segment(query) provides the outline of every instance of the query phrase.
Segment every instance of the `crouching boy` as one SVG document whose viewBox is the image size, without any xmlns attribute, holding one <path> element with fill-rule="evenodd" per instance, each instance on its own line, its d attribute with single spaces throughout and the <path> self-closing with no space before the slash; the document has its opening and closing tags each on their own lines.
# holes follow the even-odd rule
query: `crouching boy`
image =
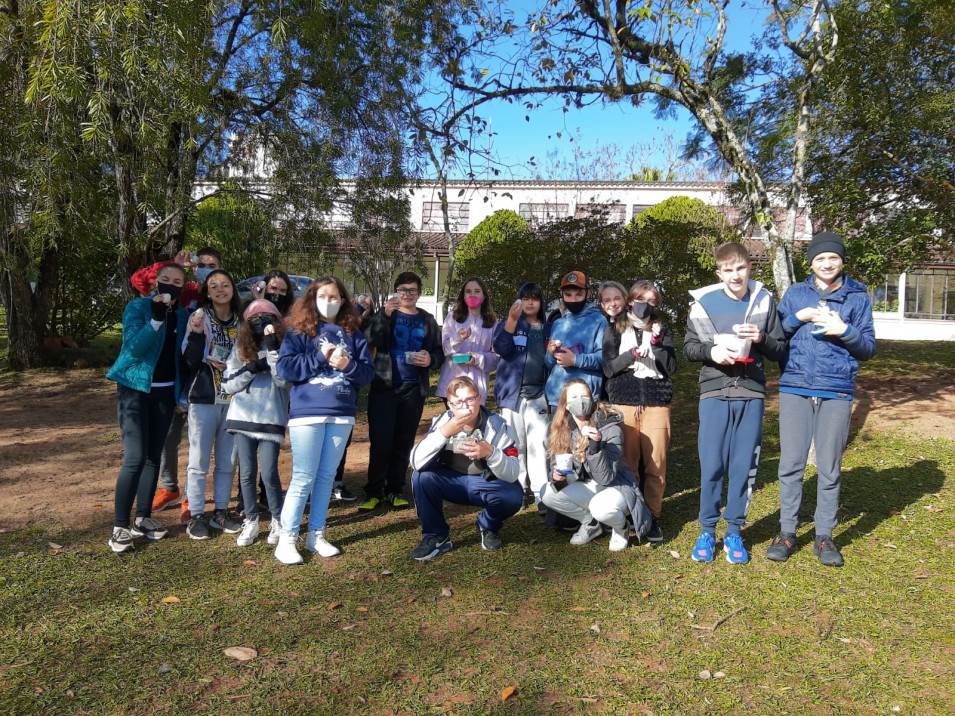
<svg viewBox="0 0 955 716">
<path fill-rule="evenodd" d="M 450 382 L 447 388 L 449 410 L 435 419 L 428 434 L 413 449 L 411 455 L 413 493 L 418 515 L 422 524 L 423 540 L 411 553 L 413 560 L 426 561 L 452 549 L 449 526 L 443 514 L 443 502 L 483 507 L 476 520 L 482 548 L 488 551 L 500 550 L 503 546 L 499 533 L 504 521 L 518 512 L 523 503 L 523 490 L 518 480 L 520 470 L 515 442 L 504 419 L 484 408 L 477 385 L 469 377 L 460 377 Z"/>
</svg>

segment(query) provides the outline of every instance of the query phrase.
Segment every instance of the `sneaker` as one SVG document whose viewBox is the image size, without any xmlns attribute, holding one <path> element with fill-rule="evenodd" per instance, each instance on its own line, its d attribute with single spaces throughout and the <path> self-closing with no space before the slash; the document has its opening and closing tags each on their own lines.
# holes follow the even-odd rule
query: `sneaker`
<svg viewBox="0 0 955 716">
<path fill-rule="evenodd" d="M 155 495 L 151 510 L 157 512 L 172 506 L 172 504 L 180 498 L 181 494 L 179 489 L 169 490 L 163 488 L 159 488 Z"/>
<path fill-rule="evenodd" d="M 651 527 L 645 538 L 648 542 L 655 543 L 663 542 L 664 537 L 656 517 L 652 518 Z"/>
<path fill-rule="evenodd" d="M 241 532 L 237 540 L 237 546 L 244 547 L 252 545 L 259 534 L 259 524 L 258 517 L 254 519 L 247 519 L 243 521 Z"/>
<path fill-rule="evenodd" d="M 331 498 L 332 501 L 347 502 L 353 502 L 358 500 L 356 495 L 342 486 L 335 486 L 332 491 Z"/>
<path fill-rule="evenodd" d="M 432 536 L 425 536 L 421 541 L 417 547 L 412 550 L 410 557 L 415 560 L 422 562 L 431 560 L 441 554 L 451 551 L 453 546 L 449 536 L 439 538 Z"/>
<path fill-rule="evenodd" d="M 270 524 L 270 531 L 266 542 L 271 545 L 276 545 L 279 543 L 279 539 L 281 532 L 281 524 L 278 519 L 272 518 Z"/>
<path fill-rule="evenodd" d="M 584 545 L 603 534 L 603 527 L 595 520 L 591 519 L 588 521 L 584 521 L 579 528 L 570 539 L 570 544 L 577 545 Z"/>
<path fill-rule="evenodd" d="M 832 540 L 830 536 L 817 536 L 813 548 L 813 554 L 817 555 L 820 562 L 823 566 L 840 567 L 844 565 L 844 560 L 840 552 Z"/>
<path fill-rule="evenodd" d="M 305 549 L 315 553 L 324 558 L 329 558 L 341 554 L 341 550 L 327 541 L 323 530 L 309 530 L 307 534 Z"/>
<path fill-rule="evenodd" d="M 145 537 L 150 540 L 160 540 L 168 534 L 168 531 L 163 524 L 149 517 L 137 517 L 129 531 L 133 537 Z"/>
<path fill-rule="evenodd" d="M 114 553 L 122 553 L 128 551 L 134 550 L 133 538 L 129 529 L 120 527 L 114 527 L 110 538 L 108 544 Z"/>
<path fill-rule="evenodd" d="M 215 510 L 209 524 L 212 529 L 220 530 L 227 534 L 234 534 L 240 532 L 242 528 L 242 524 L 230 516 L 227 509 L 221 508 Z"/>
<path fill-rule="evenodd" d="M 183 500 L 181 507 L 180 520 L 180 524 L 186 524 L 190 521 L 191 515 L 188 500 Z"/>
<path fill-rule="evenodd" d="M 190 518 L 187 525 L 186 532 L 191 539 L 198 540 L 205 540 L 210 538 L 210 534 L 209 523 L 205 515 L 195 515 Z"/>
<path fill-rule="evenodd" d="M 482 549 L 486 551 L 498 551 L 503 549 L 503 543 L 498 533 L 488 529 L 483 528 L 479 526 L 478 528 Z"/>
<path fill-rule="evenodd" d="M 795 534 L 787 533 L 779 533 L 773 540 L 766 553 L 766 558 L 772 561 L 780 562 L 784 562 L 788 560 L 796 550 L 797 539 Z"/>
<path fill-rule="evenodd" d="M 627 526 L 621 529 L 613 529 L 609 543 L 609 550 L 615 552 L 625 550 L 629 545 L 629 530 Z"/>
<path fill-rule="evenodd" d="M 714 534 L 703 532 L 698 538 L 696 542 L 691 556 L 694 561 L 701 562 L 712 562 L 714 553 L 716 540 Z"/>
<path fill-rule="evenodd" d="M 384 501 L 380 498 L 376 497 L 370 497 L 365 501 L 358 505 L 358 509 L 370 511 L 375 509 Z"/>
<path fill-rule="evenodd" d="M 385 501 L 389 503 L 394 508 L 400 509 L 408 507 L 410 505 L 409 501 L 399 494 L 390 494 L 385 497 Z"/>
<path fill-rule="evenodd" d="M 724 549 L 727 562 L 731 564 L 746 564 L 749 560 L 749 556 L 745 548 L 742 536 L 738 533 L 724 534 L 723 543 Z"/>
<path fill-rule="evenodd" d="M 288 565 L 302 564 L 304 560 L 297 550 L 296 545 L 298 535 L 295 533 L 281 533 L 279 539 L 274 555 L 279 562 Z"/>
</svg>

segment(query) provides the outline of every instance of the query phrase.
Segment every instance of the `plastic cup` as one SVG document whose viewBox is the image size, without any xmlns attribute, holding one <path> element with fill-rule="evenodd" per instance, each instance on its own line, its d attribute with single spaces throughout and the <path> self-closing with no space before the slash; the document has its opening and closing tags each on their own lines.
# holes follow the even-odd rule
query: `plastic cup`
<svg viewBox="0 0 955 716">
<path fill-rule="evenodd" d="M 413 365 L 415 364 L 415 358 L 418 352 L 412 351 L 406 351 L 404 354 L 404 361 L 406 364 Z"/>
</svg>

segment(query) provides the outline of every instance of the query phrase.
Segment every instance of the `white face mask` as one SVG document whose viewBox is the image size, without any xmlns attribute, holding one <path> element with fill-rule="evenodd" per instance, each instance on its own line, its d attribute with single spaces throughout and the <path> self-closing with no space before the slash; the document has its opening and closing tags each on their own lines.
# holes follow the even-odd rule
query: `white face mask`
<svg viewBox="0 0 955 716">
<path fill-rule="evenodd" d="M 334 320 L 338 313 L 342 304 L 338 302 L 329 301 L 325 299 L 317 297 L 316 300 L 316 307 L 320 314 L 325 318 L 329 320 Z"/>
</svg>

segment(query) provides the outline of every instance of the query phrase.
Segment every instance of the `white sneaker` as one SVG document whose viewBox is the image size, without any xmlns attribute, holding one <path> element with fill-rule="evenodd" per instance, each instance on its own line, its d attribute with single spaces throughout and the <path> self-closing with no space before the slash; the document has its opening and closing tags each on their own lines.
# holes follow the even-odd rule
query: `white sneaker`
<svg viewBox="0 0 955 716">
<path fill-rule="evenodd" d="M 252 545 L 259 534 L 259 522 L 257 517 L 253 519 L 247 519 L 243 521 L 241 532 L 237 539 L 237 545 L 241 547 L 246 547 Z"/>
<path fill-rule="evenodd" d="M 278 545 L 281 532 L 281 524 L 278 519 L 272 518 L 270 524 L 270 531 L 266 542 L 271 545 Z"/>
<path fill-rule="evenodd" d="M 615 552 L 625 550 L 629 545 L 629 531 L 627 527 L 619 529 L 612 529 L 612 534 L 609 543 L 609 550 Z"/>
<path fill-rule="evenodd" d="M 130 534 L 134 537 L 145 537 L 150 540 L 159 540 L 166 536 L 168 532 L 164 525 L 156 520 L 149 517 L 137 517 L 129 530 Z"/>
<path fill-rule="evenodd" d="M 296 545 L 298 535 L 294 533 L 290 534 L 281 533 L 280 537 L 274 554 L 277 560 L 284 564 L 288 565 L 301 564 L 304 560 L 297 550 Z"/>
<path fill-rule="evenodd" d="M 327 541 L 325 538 L 323 530 L 311 530 L 307 532 L 306 547 L 307 550 L 318 554 L 324 558 L 329 558 L 340 554 L 341 550 Z"/>
<path fill-rule="evenodd" d="M 603 530 L 602 526 L 591 518 L 583 521 L 581 526 L 570 539 L 570 544 L 577 545 L 584 545 L 603 534 Z"/>
</svg>

